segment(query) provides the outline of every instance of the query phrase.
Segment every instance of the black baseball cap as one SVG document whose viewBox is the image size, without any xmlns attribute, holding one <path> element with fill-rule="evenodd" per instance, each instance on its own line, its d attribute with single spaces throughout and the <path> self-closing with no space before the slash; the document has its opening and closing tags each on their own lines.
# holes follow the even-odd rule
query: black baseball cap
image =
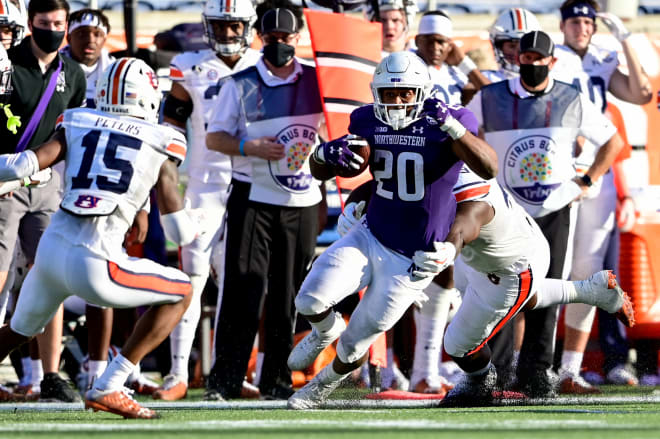
<svg viewBox="0 0 660 439">
<path fill-rule="evenodd" d="M 294 14 L 290 9 L 284 8 L 275 8 L 267 11 L 263 16 L 261 22 L 261 33 L 264 34 L 272 32 L 282 32 L 290 34 L 297 33 L 297 20 Z"/>
<path fill-rule="evenodd" d="M 536 52 L 544 57 L 553 56 L 554 52 L 554 44 L 549 35 L 542 31 L 531 31 L 531 32 L 524 34 L 520 40 L 520 53 L 529 52 Z"/>
</svg>

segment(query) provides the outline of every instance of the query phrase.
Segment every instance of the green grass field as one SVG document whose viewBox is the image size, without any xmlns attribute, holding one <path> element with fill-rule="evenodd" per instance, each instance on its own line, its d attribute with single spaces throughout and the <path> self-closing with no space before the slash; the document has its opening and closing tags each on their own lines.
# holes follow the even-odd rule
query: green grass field
<svg viewBox="0 0 660 439">
<path fill-rule="evenodd" d="M 605 385 L 605 395 L 588 398 L 559 398 L 544 405 L 502 406 L 487 408 L 455 409 L 423 408 L 429 401 L 381 403 L 346 398 L 358 396 L 354 391 L 340 390 L 331 402 L 333 408 L 303 412 L 286 411 L 283 402 L 250 402 L 238 409 L 236 404 L 214 403 L 212 408 L 200 401 L 200 392 L 196 391 L 183 403 L 152 403 L 146 399 L 142 401 L 160 411 L 162 418 L 157 420 L 125 420 L 111 414 L 86 412 L 78 406 L 74 408 L 40 404 L 0 404 L 0 438 L 60 438 L 65 439 L 92 438 L 139 438 L 148 437 L 186 439 L 215 437 L 303 438 L 376 438 L 380 439 L 401 438 L 520 438 L 605 439 L 610 438 L 643 439 L 660 438 L 660 396 L 653 394 L 653 388 L 629 389 Z M 417 404 L 416 408 L 403 408 Z"/>
</svg>

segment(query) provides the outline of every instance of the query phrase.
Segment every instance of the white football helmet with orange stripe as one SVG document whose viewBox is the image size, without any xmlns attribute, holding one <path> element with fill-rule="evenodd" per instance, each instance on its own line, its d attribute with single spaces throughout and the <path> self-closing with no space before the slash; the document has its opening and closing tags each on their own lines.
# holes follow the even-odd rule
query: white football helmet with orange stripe
<svg viewBox="0 0 660 439">
<path fill-rule="evenodd" d="M 119 58 L 107 68 L 97 83 L 95 98 L 96 109 L 113 114 L 130 116 L 141 118 L 154 123 L 158 123 L 158 113 L 162 95 L 158 88 L 158 79 L 156 73 L 143 61 L 138 58 Z"/>
<path fill-rule="evenodd" d="M 14 46 L 21 42 L 24 37 L 26 24 L 25 14 L 9 0 L 0 0 L 0 27 L 8 26 L 12 32 L 11 46 Z"/>
<path fill-rule="evenodd" d="M 6 51 L 2 45 L 0 45 L 0 104 L 4 104 L 8 103 L 12 93 L 13 89 L 11 80 L 13 68 L 10 60 Z"/>
<path fill-rule="evenodd" d="M 519 40 L 525 33 L 536 30 L 541 30 L 541 26 L 533 13 L 523 8 L 511 8 L 499 15 L 489 30 L 490 38 L 497 61 L 501 68 L 518 73 L 519 69 L 515 59 L 511 59 L 505 56 L 501 49 L 502 43 L 506 41 Z"/>
<path fill-rule="evenodd" d="M 235 55 L 243 51 L 251 44 L 253 37 L 252 27 L 256 21 L 257 15 L 251 0 L 208 0 L 206 4 L 202 15 L 205 34 L 205 39 L 209 46 L 219 54 L 225 56 Z M 223 36 L 216 34 L 213 24 L 214 21 L 237 22 L 242 22 L 244 26 L 242 35 L 227 41 Z"/>
</svg>

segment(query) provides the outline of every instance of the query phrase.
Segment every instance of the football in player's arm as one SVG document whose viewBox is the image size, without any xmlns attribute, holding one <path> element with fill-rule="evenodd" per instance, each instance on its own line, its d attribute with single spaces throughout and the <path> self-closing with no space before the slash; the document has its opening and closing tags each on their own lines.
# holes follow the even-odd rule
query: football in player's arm
<svg viewBox="0 0 660 439">
<path fill-rule="evenodd" d="M 496 177 L 497 171 L 497 157 L 494 150 L 486 142 L 465 128 L 476 123 L 474 116 L 469 110 L 459 106 L 448 106 L 440 100 L 435 98 L 425 99 L 423 106 L 424 116 L 432 119 L 439 125 L 440 129 L 448 134 L 452 138 L 451 145 L 452 150 L 457 157 L 465 162 L 477 175 L 487 179 Z M 354 152 L 355 146 L 367 142 L 357 134 L 349 134 L 328 142 L 319 144 L 315 150 L 309 165 L 313 176 L 318 179 L 325 180 L 338 175 L 338 169 L 355 170 L 361 168 L 364 158 Z M 414 102 L 415 95 L 413 90 L 402 88 L 392 88 L 383 90 L 382 99 L 385 105 L 397 105 Z"/>
</svg>

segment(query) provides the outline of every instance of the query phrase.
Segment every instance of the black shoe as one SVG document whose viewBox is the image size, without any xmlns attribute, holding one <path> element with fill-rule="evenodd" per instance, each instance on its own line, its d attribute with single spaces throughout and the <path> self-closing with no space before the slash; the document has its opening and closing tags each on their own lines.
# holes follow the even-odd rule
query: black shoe
<svg viewBox="0 0 660 439">
<path fill-rule="evenodd" d="M 440 401 L 439 406 L 448 408 L 453 407 L 480 407 L 491 406 L 494 401 L 493 393 L 496 389 L 497 373 L 494 366 L 492 365 L 484 375 L 475 376 L 465 375 L 463 379 Z"/>
<path fill-rule="evenodd" d="M 46 373 L 40 384 L 41 390 L 40 397 L 40 401 L 49 402 L 81 402 L 81 397 L 69 384 L 56 373 Z"/>
<path fill-rule="evenodd" d="M 519 375 L 517 383 L 517 390 L 521 391 L 531 398 L 552 398 L 557 397 L 557 395 L 559 384 L 559 378 L 557 374 L 550 370 L 542 370 L 536 371 L 527 376 L 521 376 Z"/>
<path fill-rule="evenodd" d="M 269 389 L 260 389 L 261 393 L 261 400 L 287 400 L 295 393 L 291 387 L 280 386 L 276 386 Z"/>
<path fill-rule="evenodd" d="M 203 400 L 206 401 L 211 401 L 222 402 L 226 401 L 225 397 L 222 394 L 218 389 L 211 388 L 207 388 L 204 393 L 203 396 Z"/>
</svg>

